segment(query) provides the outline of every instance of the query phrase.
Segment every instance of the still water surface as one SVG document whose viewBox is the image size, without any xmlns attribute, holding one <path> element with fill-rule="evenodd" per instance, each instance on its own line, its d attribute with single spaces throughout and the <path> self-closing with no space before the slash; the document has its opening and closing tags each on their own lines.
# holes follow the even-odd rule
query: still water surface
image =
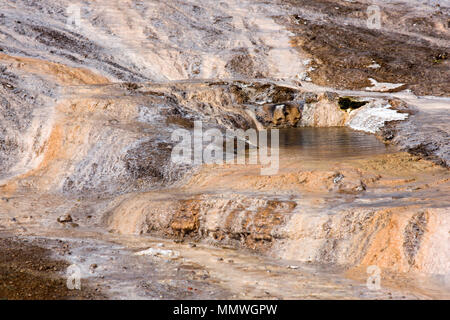
<svg viewBox="0 0 450 320">
<path fill-rule="evenodd" d="M 348 159 L 363 158 L 369 156 L 381 154 L 392 153 L 396 151 L 395 147 L 386 145 L 374 136 L 374 135 L 354 130 L 344 127 L 334 127 L 330 128 L 301 128 L 279 129 L 279 135 L 280 155 L 284 156 L 306 158 L 312 160 Z"/>
</svg>

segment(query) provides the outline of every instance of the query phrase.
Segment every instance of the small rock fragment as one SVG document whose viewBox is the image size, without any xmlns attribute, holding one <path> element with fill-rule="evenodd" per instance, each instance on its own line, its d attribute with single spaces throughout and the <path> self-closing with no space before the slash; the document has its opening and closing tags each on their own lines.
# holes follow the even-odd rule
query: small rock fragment
<svg viewBox="0 0 450 320">
<path fill-rule="evenodd" d="M 72 222 L 73 220 L 70 214 L 66 214 L 62 216 L 57 219 L 57 220 L 59 223 L 63 223 Z"/>
</svg>

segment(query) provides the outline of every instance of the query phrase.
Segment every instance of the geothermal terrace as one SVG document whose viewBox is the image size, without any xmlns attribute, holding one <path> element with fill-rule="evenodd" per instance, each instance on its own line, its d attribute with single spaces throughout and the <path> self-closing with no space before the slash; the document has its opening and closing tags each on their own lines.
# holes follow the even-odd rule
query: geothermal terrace
<svg viewBox="0 0 450 320">
<path fill-rule="evenodd" d="M 450 68 L 450 5 L 448 1 L 434 1 L 239 0 L 98 1 L 10 0 L 0 2 L 0 298 L 17 299 L 437 299 L 450 298 Z M 193 140 L 192 161 L 171 161 L 179 142 L 172 139 L 175 131 Z M 225 154 L 209 162 L 201 161 L 208 144 L 206 132 L 219 132 L 219 139 L 209 145 Z M 82 291 L 66 288 L 67 269 L 74 264 L 80 271 Z M 381 271 L 381 287 L 370 291 L 367 286 L 369 265 Z M 236 131 L 268 134 L 266 150 L 247 136 L 231 134 Z M 368 23 L 368 6 L 377 5 L 381 13 L 378 26 Z M 249 161 L 250 152 L 257 152 L 258 162 Z M 244 146 L 244 153 L 237 152 L 238 145 Z"/>
</svg>

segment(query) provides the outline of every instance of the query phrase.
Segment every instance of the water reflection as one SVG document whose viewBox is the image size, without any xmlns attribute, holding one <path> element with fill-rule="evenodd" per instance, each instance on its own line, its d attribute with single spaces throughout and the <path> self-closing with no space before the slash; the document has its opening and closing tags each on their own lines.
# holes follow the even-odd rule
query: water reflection
<svg viewBox="0 0 450 320">
<path fill-rule="evenodd" d="M 376 138 L 374 135 L 354 130 L 344 127 L 333 127 L 331 128 L 300 128 L 280 129 L 279 133 L 280 139 L 280 153 L 286 155 L 293 156 L 297 156 L 314 160 L 356 158 L 362 158 L 371 155 L 390 153 L 395 151 L 394 147 L 386 145 Z"/>
</svg>

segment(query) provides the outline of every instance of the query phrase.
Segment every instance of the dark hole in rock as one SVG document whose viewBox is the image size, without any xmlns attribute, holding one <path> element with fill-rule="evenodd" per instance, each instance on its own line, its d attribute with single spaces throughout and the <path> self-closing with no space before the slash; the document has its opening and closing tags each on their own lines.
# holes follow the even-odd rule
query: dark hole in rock
<svg viewBox="0 0 450 320">
<path fill-rule="evenodd" d="M 342 110 L 351 109 L 357 109 L 368 103 L 367 101 L 359 101 L 349 97 L 340 97 L 338 103 L 340 107 Z"/>
</svg>

